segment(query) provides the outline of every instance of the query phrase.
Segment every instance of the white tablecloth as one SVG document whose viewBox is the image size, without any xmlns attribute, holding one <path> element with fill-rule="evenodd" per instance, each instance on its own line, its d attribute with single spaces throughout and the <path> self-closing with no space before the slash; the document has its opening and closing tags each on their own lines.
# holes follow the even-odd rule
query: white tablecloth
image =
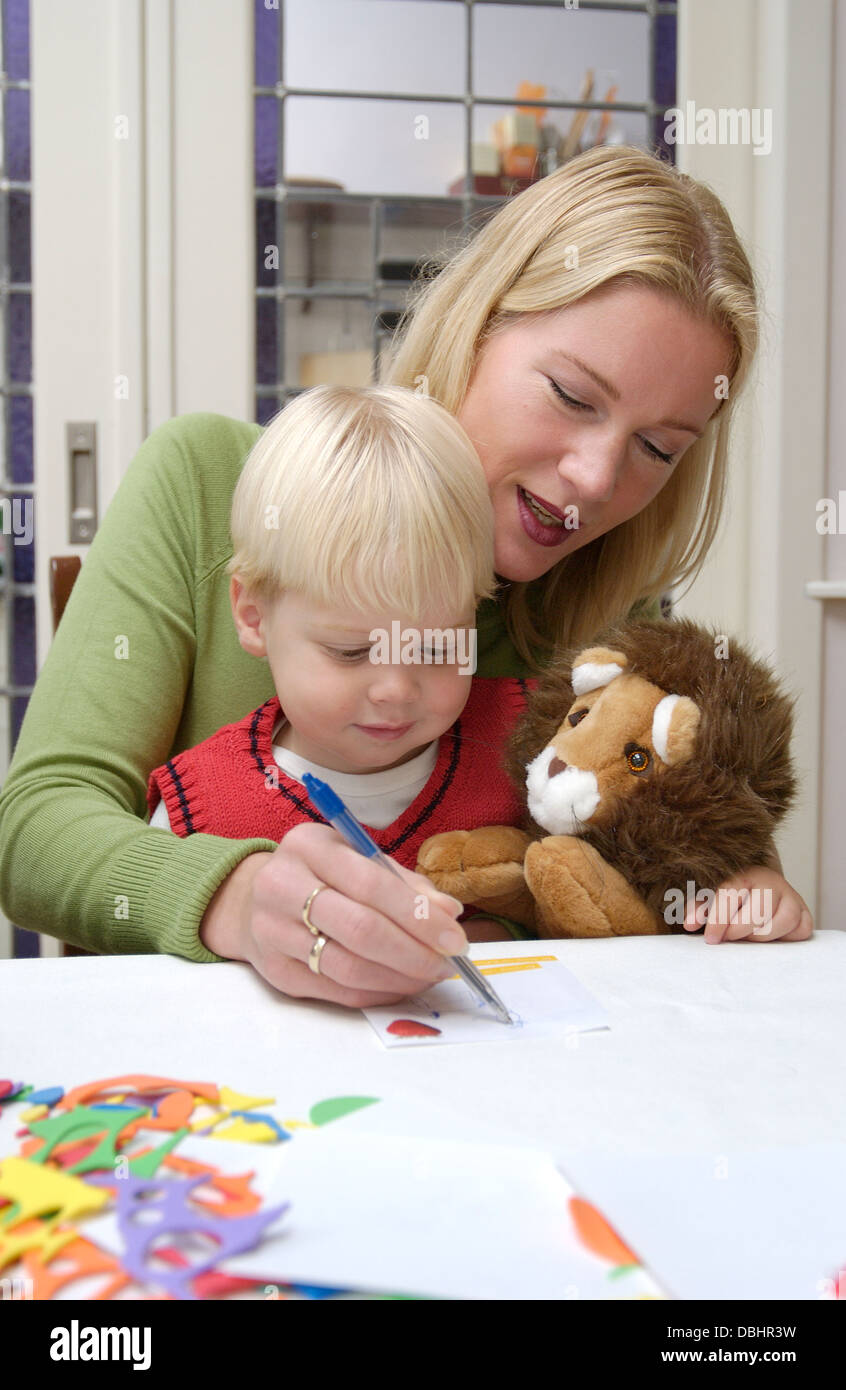
<svg viewBox="0 0 846 1390">
<path fill-rule="evenodd" d="M 135 1072 L 222 1084 L 256 1095 L 277 1097 L 276 1114 L 303 1117 L 314 1100 L 348 1094 L 427 1099 L 460 1111 L 467 1138 L 478 1120 L 483 1136 L 527 1142 L 551 1151 L 569 1179 L 597 1201 L 604 1193 L 591 1190 L 589 1154 L 644 1156 L 698 1155 L 699 1175 L 739 1151 L 846 1144 L 846 933 L 830 931 L 793 944 L 755 942 L 706 945 L 701 936 L 475 945 L 472 957 L 555 953 L 607 1007 L 611 1028 L 563 1039 L 384 1049 L 362 1013 L 330 1005 L 285 999 L 243 964 L 199 965 L 163 955 L 0 962 L 0 1076 L 42 1087 Z M 9 1114 L 0 1120 L 0 1155 L 15 1148 Z M 750 1286 L 744 1296 L 767 1296 Z"/>
</svg>

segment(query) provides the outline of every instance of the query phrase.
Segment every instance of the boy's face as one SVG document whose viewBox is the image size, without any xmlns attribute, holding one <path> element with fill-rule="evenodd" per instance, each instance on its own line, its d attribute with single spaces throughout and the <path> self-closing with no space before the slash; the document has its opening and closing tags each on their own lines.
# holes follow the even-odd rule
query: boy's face
<svg viewBox="0 0 846 1390">
<path fill-rule="evenodd" d="M 373 773 L 405 763 L 451 726 L 463 709 L 469 695 L 475 659 L 474 609 L 458 613 L 433 612 L 416 624 L 400 616 L 328 609 L 289 592 L 271 602 L 249 594 L 234 575 L 229 586 L 232 610 L 242 648 L 268 660 L 281 707 L 288 721 L 280 742 L 296 754 L 323 767 L 346 773 Z M 418 661 L 406 664 L 400 660 L 403 633 L 413 628 L 419 636 Z M 434 660 L 438 647 L 449 656 L 448 641 L 426 642 L 425 628 L 453 632 L 452 662 Z M 371 650 L 379 654 L 379 640 L 370 641 L 370 633 L 378 629 L 387 635 L 381 653 L 387 660 L 371 661 Z M 389 640 L 394 630 L 399 638 L 392 651 Z"/>
</svg>

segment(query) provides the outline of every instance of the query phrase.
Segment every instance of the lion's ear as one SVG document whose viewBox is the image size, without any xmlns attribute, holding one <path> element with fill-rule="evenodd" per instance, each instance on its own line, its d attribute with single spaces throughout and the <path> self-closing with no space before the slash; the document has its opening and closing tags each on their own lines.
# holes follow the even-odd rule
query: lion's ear
<svg viewBox="0 0 846 1390">
<path fill-rule="evenodd" d="M 676 766 L 689 760 L 694 755 L 697 733 L 701 717 L 700 708 L 688 697 L 671 694 L 661 698 L 654 711 L 652 727 L 652 742 L 656 753 L 667 766 Z"/>
<path fill-rule="evenodd" d="M 575 694 L 581 695 L 608 684 L 615 678 L 620 675 L 628 664 L 625 654 L 602 647 L 595 647 L 582 650 L 575 659 L 572 669 L 571 682 Z"/>
</svg>

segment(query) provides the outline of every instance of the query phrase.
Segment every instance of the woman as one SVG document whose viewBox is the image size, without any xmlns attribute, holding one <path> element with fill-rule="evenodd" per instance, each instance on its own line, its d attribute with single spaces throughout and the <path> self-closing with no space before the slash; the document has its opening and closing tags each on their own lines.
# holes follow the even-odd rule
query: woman
<svg viewBox="0 0 846 1390">
<path fill-rule="evenodd" d="M 479 676 L 532 674 L 556 643 L 587 639 L 604 624 L 696 573 L 716 533 L 723 499 L 729 427 L 755 351 L 757 314 L 753 274 L 724 209 L 711 191 L 639 149 L 620 147 L 588 151 L 509 202 L 421 293 L 384 380 L 426 390 L 455 414 L 479 451 L 493 503 L 497 573 L 510 583 L 503 600 L 482 605 L 477 614 Z M 454 954 L 455 904 L 431 890 L 427 918 L 414 910 L 426 881 L 403 870 L 407 886 L 356 854 L 325 824 L 297 826 L 279 844 L 194 835 L 184 840 L 141 824 L 148 771 L 273 694 L 266 672 L 257 674 L 237 645 L 227 607 L 228 509 L 238 472 L 260 429 L 211 414 L 171 420 L 151 435 L 132 462 L 90 550 L 32 697 L 3 794 L 0 896 L 10 919 L 96 949 L 173 952 L 196 960 L 247 959 L 276 989 L 356 1007 L 396 1001 L 439 976 L 443 953 Z M 725 885 L 773 889 L 769 939 L 802 940 L 813 930 L 808 907 L 782 877 L 776 857 Z M 328 939 L 318 976 L 305 965 L 314 939 L 303 917 L 308 902 L 313 925 Z M 706 935 L 734 939 L 746 930 L 710 922 Z M 474 923 L 473 939 L 495 939 L 506 933 Z"/>
</svg>

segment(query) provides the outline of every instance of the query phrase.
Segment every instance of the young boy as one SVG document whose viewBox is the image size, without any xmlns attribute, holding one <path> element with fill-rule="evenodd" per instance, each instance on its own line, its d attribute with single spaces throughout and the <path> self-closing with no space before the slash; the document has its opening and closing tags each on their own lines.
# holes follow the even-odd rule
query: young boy
<svg viewBox="0 0 846 1390">
<path fill-rule="evenodd" d="M 300 780 L 307 771 L 328 782 L 386 853 L 413 871 L 421 842 L 439 831 L 521 822 L 521 803 L 500 764 L 500 751 L 532 683 L 510 678 L 475 680 L 475 609 L 494 589 L 492 508 L 480 461 L 458 421 L 434 401 L 402 388 L 318 387 L 300 394 L 272 420 L 248 456 L 233 497 L 230 600 L 242 648 L 269 663 L 276 694 L 257 709 L 151 772 L 148 787 L 149 823 L 184 835 L 201 832 L 236 838 L 263 836 L 279 841 L 297 823 L 320 820 Z"/>
</svg>

